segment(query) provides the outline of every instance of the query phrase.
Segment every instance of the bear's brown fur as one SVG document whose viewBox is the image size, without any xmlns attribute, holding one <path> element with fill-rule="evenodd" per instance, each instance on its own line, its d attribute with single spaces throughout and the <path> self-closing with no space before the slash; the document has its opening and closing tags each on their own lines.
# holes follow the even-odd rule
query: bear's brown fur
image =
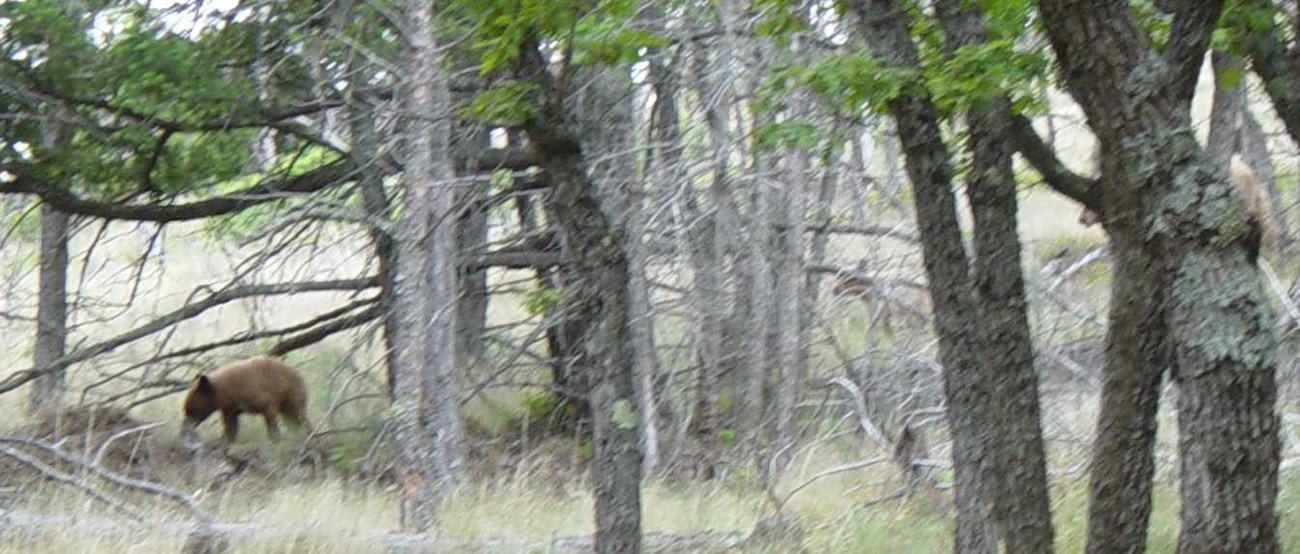
<svg viewBox="0 0 1300 554">
<path fill-rule="evenodd" d="M 270 439 L 279 440 L 279 417 L 283 416 L 297 426 L 309 426 L 306 410 L 308 396 L 305 382 L 297 369 L 278 359 L 269 357 L 258 357 L 222 367 L 209 375 L 200 375 L 196 377 L 184 401 L 184 419 L 182 427 L 182 439 L 188 445 L 198 444 L 197 426 L 217 411 L 221 411 L 225 440 L 232 444 L 238 433 L 238 415 L 245 413 L 258 414 L 264 418 Z"/>
</svg>

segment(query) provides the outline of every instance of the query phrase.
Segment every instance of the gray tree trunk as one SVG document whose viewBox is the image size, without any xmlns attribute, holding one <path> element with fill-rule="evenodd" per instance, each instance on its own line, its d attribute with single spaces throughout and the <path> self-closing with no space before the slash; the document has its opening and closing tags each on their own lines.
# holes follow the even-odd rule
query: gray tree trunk
<svg viewBox="0 0 1300 554">
<path fill-rule="evenodd" d="M 612 221 L 608 206 L 601 200 L 586 167 L 582 144 L 573 133 L 573 124 L 536 41 L 525 40 L 513 67 L 516 78 L 533 86 L 540 112 L 522 123 L 538 160 L 553 185 L 546 202 L 547 214 L 567 240 L 564 257 L 573 270 L 574 282 L 566 283 L 565 312 L 575 315 L 582 347 L 574 368 L 593 377 L 590 397 L 594 454 L 596 551 L 602 553 L 632 553 L 641 551 L 640 492 L 642 461 L 637 405 L 636 372 L 629 321 L 631 301 L 628 288 L 630 273 L 626 251 L 626 234 Z"/>
<path fill-rule="evenodd" d="M 457 345 L 458 367 L 469 368 L 481 361 L 484 351 L 489 303 L 488 272 L 485 267 L 461 268 L 458 272 Z M 457 252 L 483 252 L 488 241 L 488 212 L 480 206 L 487 195 L 486 183 L 474 182 L 461 195 L 458 205 L 467 207 L 457 221 Z"/>
<path fill-rule="evenodd" d="M 40 240 L 37 327 L 35 341 L 33 366 L 37 368 L 47 367 L 65 356 L 66 341 L 67 305 L 66 296 L 70 218 L 68 214 L 59 211 L 46 204 L 40 206 Z M 39 411 L 59 407 L 65 387 L 65 371 L 61 369 L 41 375 L 33 381 L 27 405 L 27 413 L 33 414 Z"/>
<path fill-rule="evenodd" d="M 432 4 L 411 0 L 404 0 L 401 6 L 405 24 L 407 77 L 403 85 L 405 215 L 398 225 L 399 238 L 393 310 L 400 329 L 395 335 L 397 356 L 395 415 L 395 438 L 398 444 L 397 476 L 401 487 L 403 528 L 426 531 L 434 524 L 437 508 L 463 477 L 465 453 L 463 424 L 460 411 L 460 387 L 455 348 L 457 280 L 455 218 L 451 216 L 457 198 L 448 144 L 450 138 L 448 81 L 433 33 Z"/>
<path fill-rule="evenodd" d="M 797 425 L 797 406 L 803 394 L 805 375 L 803 363 L 804 326 L 807 322 L 803 314 L 803 287 L 806 281 L 804 236 L 805 232 L 805 183 L 808 179 L 807 162 L 808 152 L 787 150 L 784 157 L 786 163 L 785 182 L 776 207 L 780 219 L 781 229 L 777 236 L 773 290 L 777 340 L 777 351 L 774 389 L 776 417 L 773 442 L 775 449 L 782 449 L 796 441 Z"/>
</svg>

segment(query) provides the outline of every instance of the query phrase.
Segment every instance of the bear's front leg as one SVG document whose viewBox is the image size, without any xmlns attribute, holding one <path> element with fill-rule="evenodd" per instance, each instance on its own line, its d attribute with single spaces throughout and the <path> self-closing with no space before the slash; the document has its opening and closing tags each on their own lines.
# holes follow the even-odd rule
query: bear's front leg
<svg viewBox="0 0 1300 554">
<path fill-rule="evenodd" d="M 233 444 L 238 434 L 238 412 L 231 410 L 222 410 L 222 420 L 224 428 L 223 435 L 228 444 Z"/>
</svg>

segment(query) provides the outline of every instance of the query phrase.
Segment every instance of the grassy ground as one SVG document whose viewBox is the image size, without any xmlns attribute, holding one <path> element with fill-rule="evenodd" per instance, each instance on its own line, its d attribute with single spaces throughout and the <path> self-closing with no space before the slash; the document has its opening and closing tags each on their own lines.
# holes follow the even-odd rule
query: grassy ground
<svg viewBox="0 0 1300 554">
<path fill-rule="evenodd" d="M 226 492 L 201 498 L 202 503 L 225 521 L 250 522 L 267 529 L 260 537 L 236 539 L 233 544 L 236 552 L 358 552 L 379 550 L 365 540 L 398 529 L 395 493 L 380 487 L 335 479 L 277 485 L 251 481 L 233 484 Z M 951 550 L 949 505 L 941 492 L 920 493 L 912 498 L 866 504 L 880 488 L 862 485 L 888 477 L 872 471 L 828 479 L 801 492 L 788 507 L 799 518 L 807 534 L 803 544 L 812 552 L 940 552 Z M 553 537 L 591 533 L 591 497 L 580 487 L 553 487 L 522 479 L 473 484 L 462 489 L 444 508 L 438 536 L 547 540 Z M 645 529 L 649 532 L 693 533 L 703 531 L 747 531 L 764 511 L 764 494 L 752 487 L 735 483 L 670 483 L 651 481 L 644 488 Z M 30 507 L 52 515 L 81 517 L 82 522 L 66 523 L 36 534 L 9 531 L 0 535 L 0 552 L 144 552 L 175 551 L 184 538 L 164 533 L 106 531 L 97 526 L 97 518 L 107 516 L 102 509 L 89 507 L 83 498 L 66 489 L 50 487 L 39 490 L 40 500 Z M 1058 552 L 1082 552 L 1086 531 L 1086 483 L 1080 478 L 1058 479 L 1052 490 Z M 1176 486 L 1167 480 L 1158 484 L 1150 530 L 1150 552 L 1174 552 L 1178 527 Z M 1300 524 L 1290 506 L 1298 491 L 1295 476 L 1284 479 L 1281 519 L 1284 552 L 1300 551 Z M 177 511 L 159 506 L 146 511 L 151 519 L 181 518 Z M 802 480 L 813 465 L 791 473 L 783 482 L 789 486 Z"/>
</svg>

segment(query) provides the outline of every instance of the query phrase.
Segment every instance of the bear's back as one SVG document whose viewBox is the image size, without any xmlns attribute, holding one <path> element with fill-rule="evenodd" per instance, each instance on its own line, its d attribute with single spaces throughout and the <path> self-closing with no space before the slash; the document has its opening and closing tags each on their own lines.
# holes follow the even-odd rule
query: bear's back
<svg viewBox="0 0 1300 554">
<path fill-rule="evenodd" d="M 292 366 L 278 359 L 269 357 L 258 357 L 224 366 L 212 373 L 210 378 L 215 387 L 223 392 L 226 397 L 256 404 L 278 404 L 285 401 L 295 404 L 305 403 L 306 386 L 299 372 Z"/>
</svg>

